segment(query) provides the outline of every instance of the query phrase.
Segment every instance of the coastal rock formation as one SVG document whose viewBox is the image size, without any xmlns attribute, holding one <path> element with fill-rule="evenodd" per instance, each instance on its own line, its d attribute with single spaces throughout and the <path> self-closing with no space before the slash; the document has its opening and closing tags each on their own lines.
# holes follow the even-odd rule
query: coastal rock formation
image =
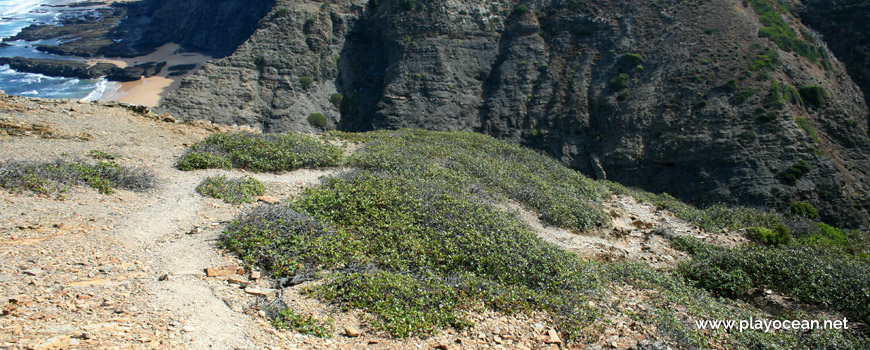
<svg viewBox="0 0 870 350">
<path fill-rule="evenodd" d="M 135 66 L 122 68 L 110 63 L 98 63 L 92 64 L 85 62 L 69 60 L 43 59 L 16 57 L 12 58 L 0 57 L 0 65 L 8 65 L 13 69 L 17 71 L 41 74 L 51 76 L 85 79 L 96 79 L 104 76 L 109 80 L 123 82 L 134 81 L 144 77 L 150 77 L 160 73 L 167 62 L 147 62 Z"/>
<path fill-rule="evenodd" d="M 866 224 L 870 157 L 867 129 L 868 109 L 863 95 L 834 54 L 780 2 L 766 0 L 685 2 L 679 1 L 636 2 L 611 0 L 591 2 L 555 0 L 532 2 L 494 1 L 340 1 L 329 3 L 279 0 L 252 36 L 231 55 L 206 65 L 166 98 L 161 109 L 183 119 L 205 119 L 221 123 L 257 125 L 268 131 L 319 129 L 307 121 L 309 114 L 322 113 L 328 120 L 327 125 L 349 130 L 413 127 L 432 129 L 480 131 L 541 149 L 584 173 L 659 192 L 667 192 L 696 204 L 729 203 L 786 209 L 797 200 L 814 204 L 826 221 L 847 226 Z"/>
<path fill-rule="evenodd" d="M 35 24 L 25 28 L 20 33 L 4 40 L 9 41 L 21 40 L 30 41 L 64 38 L 61 43 L 38 45 L 40 51 L 63 55 L 86 57 L 106 56 L 113 57 L 134 57 L 144 55 L 167 43 L 173 42 L 179 44 L 185 50 L 198 52 L 215 57 L 222 57 L 230 54 L 252 34 L 261 18 L 272 8 L 272 0 L 172 0 L 145 0 L 136 2 L 117 2 L 108 7 L 95 9 L 80 15 L 60 17 L 60 25 L 46 24 Z"/>
</svg>

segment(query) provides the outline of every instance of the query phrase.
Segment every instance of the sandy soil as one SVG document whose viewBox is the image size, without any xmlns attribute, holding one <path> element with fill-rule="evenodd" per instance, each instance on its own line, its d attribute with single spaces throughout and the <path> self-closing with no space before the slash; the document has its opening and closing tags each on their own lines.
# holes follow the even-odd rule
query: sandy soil
<svg viewBox="0 0 870 350">
<path fill-rule="evenodd" d="M 114 64 L 122 68 L 148 62 L 168 62 L 162 72 L 154 76 L 131 82 L 119 83 L 112 83 L 115 89 L 108 90 L 100 100 L 105 101 L 115 101 L 150 106 L 156 106 L 170 92 L 179 86 L 182 76 L 169 76 L 168 68 L 175 65 L 196 64 L 196 68 L 190 71 L 191 73 L 197 70 L 212 57 L 196 53 L 187 53 L 179 52 L 179 45 L 172 43 L 159 47 L 155 52 L 148 55 L 132 58 L 102 58 L 93 60 L 92 62 L 105 62 Z"/>
</svg>

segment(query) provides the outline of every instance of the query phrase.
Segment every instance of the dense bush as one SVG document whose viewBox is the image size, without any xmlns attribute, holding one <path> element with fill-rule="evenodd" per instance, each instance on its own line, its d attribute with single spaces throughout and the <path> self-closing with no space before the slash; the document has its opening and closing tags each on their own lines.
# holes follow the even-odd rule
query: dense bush
<svg viewBox="0 0 870 350">
<path fill-rule="evenodd" d="M 321 113 L 312 113 L 308 116 L 307 120 L 309 123 L 315 126 L 322 128 L 326 128 L 328 125 L 328 121 L 326 117 Z"/>
<path fill-rule="evenodd" d="M 325 167 L 336 166 L 339 162 L 343 153 L 340 148 L 326 144 L 308 135 L 291 133 L 285 134 L 262 134 L 248 133 L 222 134 L 218 133 L 210 136 L 204 140 L 192 146 L 179 160 L 176 165 L 181 170 L 188 170 L 208 168 L 238 168 L 256 171 L 266 171 L 271 172 L 288 171 L 306 167 Z"/>
<path fill-rule="evenodd" d="M 624 73 L 620 73 L 617 77 L 614 78 L 610 81 L 609 86 L 611 90 L 617 92 L 625 89 L 627 86 L 629 78 L 628 74 Z"/>
<path fill-rule="evenodd" d="M 416 130 L 400 130 L 368 133 L 363 137 L 357 137 L 358 141 L 369 142 L 363 150 L 348 160 L 349 165 L 372 171 L 383 172 L 412 179 L 443 182 L 446 188 L 459 193 L 470 193 L 485 197 L 489 196 L 506 197 L 521 203 L 538 212 L 545 223 L 577 230 L 609 224 L 609 219 L 599 207 L 598 202 L 607 189 L 546 155 L 515 145 L 499 141 L 489 136 L 465 132 L 432 132 Z"/>
<path fill-rule="evenodd" d="M 770 229 L 762 227 L 754 227 L 747 229 L 747 236 L 752 239 L 768 245 L 777 246 L 788 244 L 792 241 L 791 231 L 787 226 L 780 224 L 776 224 L 773 229 Z"/>
<path fill-rule="evenodd" d="M 253 202 L 256 197 L 262 195 L 265 191 L 265 186 L 257 180 L 248 176 L 235 179 L 229 179 L 222 175 L 215 177 L 209 177 L 203 180 L 196 188 L 196 192 L 204 196 L 207 196 L 223 200 L 229 203 L 246 203 Z"/>
<path fill-rule="evenodd" d="M 314 335 L 321 338 L 331 338 L 334 331 L 333 319 L 320 320 L 309 315 L 303 315 L 298 313 L 291 309 L 287 308 L 280 311 L 272 320 L 272 325 L 279 329 L 287 329 L 295 331 L 302 334 Z"/>
<path fill-rule="evenodd" d="M 870 322 L 870 310 L 865 306 L 870 304 L 870 262 L 847 255 L 833 253 L 822 249 L 791 246 L 770 247 L 748 246 L 731 249 L 706 245 L 692 238 L 677 238 L 677 246 L 693 254 L 693 260 L 681 266 L 681 272 L 700 286 L 730 297 L 740 296 L 739 290 L 743 289 L 745 280 L 743 276 L 748 277 L 752 288 L 766 286 L 806 303 L 844 312 L 851 318 L 865 323 Z M 725 286 L 737 286 L 740 288 L 730 288 Z"/>
<path fill-rule="evenodd" d="M 810 219 L 814 219 L 818 218 L 818 213 L 816 208 L 810 204 L 805 202 L 799 201 L 793 201 L 789 207 L 789 212 L 793 215 L 803 217 Z"/>
<path fill-rule="evenodd" d="M 799 91 L 803 101 L 808 105 L 819 106 L 825 104 L 829 96 L 825 88 L 819 86 L 812 85 L 808 86 L 801 87 Z"/>
<path fill-rule="evenodd" d="M 0 164 L 0 187 L 13 191 L 27 190 L 46 195 L 58 194 L 64 192 L 72 185 L 87 185 L 96 189 L 102 194 L 112 194 L 118 188 L 136 191 L 143 191 L 153 187 L 155 181 L 152 173 L 139 169 L 132 169 L 110 162 L 100 161 L 95 164 L 88 164 L 80 161 L 72 162 L 58 161 L 42 163 L 15 161 L 7 161 Z"/>
<path fill-rule="evenodd" d="M 238 253 L 245 262 L 270 268 L 275 275 L 293 280 L 305 280 L 320 270 L 332 270 L 331 277 L 312 293 L 326 300 L 338 302 L 344 306 L 362 308 L 376 316 L 375 326 L 399 337 L 429 333 L 445 326 L 463 327 L 469 323 L 460 317 L 460 309 L 481 302 L 494 309 L 509 313 L 527 310 L 544 310 L 552 312 L 563 325 L 560 329 L 570 340 L 591 315 L 585 301 L 599 289 L 598 282 L 589 265 L 573 255 L 541 241 L 513 217 L 487 204 L 477 203 L 462 195 L 454 195 L 446 183 L 412 181 L 363 172 L 332 179 L 320 187 L 307 191 L 297 204 L 302 213 L 289 207 L 259 209 L 229 226 L 222 238 L 224 246 Z M 333 229 L 327 230 L 318 222 L 323 222 Z"/>
<path fill-rule="evenodd" d="M 804 176 L 807 173 L 812 170 L 811 166 L 808 162 L 804 161 L 800 161 L 783 171 L 780 175 L 781 180 L 785 183 L 792 186 L 796 185 L 798 180 Z"/>
</svg>

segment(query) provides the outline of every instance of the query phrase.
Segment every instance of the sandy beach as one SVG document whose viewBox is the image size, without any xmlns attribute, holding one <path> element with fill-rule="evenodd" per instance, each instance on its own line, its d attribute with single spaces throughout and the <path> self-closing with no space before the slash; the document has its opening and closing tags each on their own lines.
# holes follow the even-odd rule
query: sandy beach
<svg viewBox="0 0 870 350">
<path fill-rule="evenodd" d="M 160 73 L 154 76 L 131 82 L 119 83 L 110 83 L 116 86 L 121 85 L 115 89 L 111 88 L 99 99 L 105 101 L 116 101 L 151 106 L 156 106 L 171 91 L 179 85 L 183 75 L 169 76 L 168 68 L 177 65 L 195 64 L 197 66 L 187 74 L 189 74 L 201 68 L 202 64 L 213 58 L 197 53 L 187 52 L 189 53 L 178 52 L 180 48 L 178 44 L 170 43 L 160 47 L 154 52 L 148 55 L 132 58 L 103 58 L 91 60 L 95 63 L 105 62 L 114 64 L 122 68 L 148 62 L 166 62 L 167 64 Z"/>
</svg>

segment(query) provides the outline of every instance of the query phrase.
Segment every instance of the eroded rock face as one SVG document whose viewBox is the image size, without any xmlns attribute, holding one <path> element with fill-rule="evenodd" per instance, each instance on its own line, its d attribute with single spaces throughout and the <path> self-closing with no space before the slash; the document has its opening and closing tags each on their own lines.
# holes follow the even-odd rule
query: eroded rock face
<svg viewBox="0 0 870 350">
<path fill-rule="evenodd" d="M 252 36 L 229 57 L 214 61 L 189 77 L 165 101 L 162 110 L 184 119 L 204 119 L 227 124 L 260 125 L 265 131 L 316 130 L 306 119 L 310 113 L 324 113 L 332 125 L 349 130 L 413 127 L 442 130 L 475 130 L 539 148 L 584 173 L 676 196 L 698 204 L 723 203 L 785 208 L 797 199 L 817 206 L 826 221 L 847 226 L 865 224 L 870 146 L 867 131 L 868 111 L 863 95 L 837 60 L 815 38 L 802 36 L 802 24 L 789 20 L 798 38 L 827 59 L 812 59 L 779 48 L 770 38 L 758 36 L 762 24 L 752 7 L 733 1 L 693 2 L 671 1 L 542 1 L 523 4 L 505 1 L 342 1 L 326 4 L 279 0 Z"/>
</svg>

